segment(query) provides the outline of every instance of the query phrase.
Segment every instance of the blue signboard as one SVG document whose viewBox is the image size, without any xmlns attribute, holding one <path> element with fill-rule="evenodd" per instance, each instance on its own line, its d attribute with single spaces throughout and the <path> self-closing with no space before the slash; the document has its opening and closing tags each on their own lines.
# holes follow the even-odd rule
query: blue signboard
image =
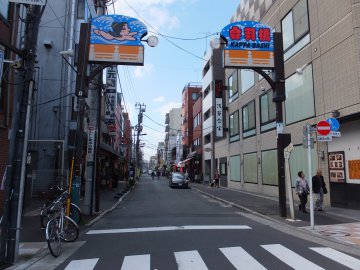
<svg viewBox="0 0 360 270">
<path fill-rule="evenodd" d="M 326 121 L 327 122 L 329 123 L 331 131 L 338 131 L 340 127 L 340 125 L 337 119 L 335 118 L 327 118 Z"/>
<path fill-rule="evenodd" d="M 221 32 L 221 38 L 226 41 L 226 46 L 224 50 L 224 67 L 253 67 L 274 68 L 274 50 L 273 31 L 272 27 L 253 21 L 241 21 L 232 23 L 223 28 Z"/>
<path fill-rule="evenodd" d="M 147 35 L 147 28 L 143 23 L 136 19 L 131 17 L 120 15 L 106 15 L 93 18 L 91 22 L 90 48 L 89 53 L 89 61 L 94 62 L 99 62 L 118 63 L 138 65 L 143 65 L 144 55 L 144 47 L 141 42 L 142 38 Z"/>
</svg>

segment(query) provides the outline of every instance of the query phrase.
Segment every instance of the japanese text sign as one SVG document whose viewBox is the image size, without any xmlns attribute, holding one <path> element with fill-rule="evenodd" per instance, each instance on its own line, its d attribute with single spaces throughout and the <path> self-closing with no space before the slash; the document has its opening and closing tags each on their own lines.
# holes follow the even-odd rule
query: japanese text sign
<svg viewBox="0 0 360 270">
<path fill-rule="evenodd" d="M 143 23 L 134 18 L 121 15 L 106 15 L 93 18 L 91 22 L 90 47 L 89 52 L 89 62 L 100 62 L 115 63 L 131 65 L 143 65 L 144 59 L 144 47 L 141 42 L 141 38 L 147 35 L 147 28 Z"/>
<path fill-rule="evenodd" d="M 230 67 L 234 68 L 239 67 L 245 67 L 274 68 L 274 52 L 273 31 L 272 27 L 256 22 L 250 21 L 240 21 L 228 25 L 222 29 L 221 34 L 222 39 L 226 41 L 226 46 L 224 50 L 224 67 Z"/>
<path fill-rule="evenodd" d="M 115 124 L 115 107 L 117 103 L 117 87 L 116 89 L 117 83 L 117 68 L 116 66 L 112 66 L 108 68 L 107 67 L 106 76 L 106 83 L 105 104 L 105 112 L 104 121 L 107 125 L 114 124 Z"/>
</svg>

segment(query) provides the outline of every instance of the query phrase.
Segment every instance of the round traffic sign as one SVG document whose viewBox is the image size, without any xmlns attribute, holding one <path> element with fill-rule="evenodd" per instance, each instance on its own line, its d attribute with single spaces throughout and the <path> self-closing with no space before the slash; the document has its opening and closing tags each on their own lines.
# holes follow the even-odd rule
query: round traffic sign
<svg viewBox="0 0 360 270">
<path fill-rule="evenodd" d="M 317 132 L 321 135 L 325 136 L 329 134 L 331 130 L 330 125 L 328 122 L 324 121 L 321 121 L 317 123 Z"/>
<path fill-rule="evenodd" d="M 335 118 L 327 118 L 326 121 L 327 122 L 329 123 L 331 130 L 331 131 L 335 131 L 339 130 L 340 126 L 340 125 L 337 119 Z"/>
</svg>

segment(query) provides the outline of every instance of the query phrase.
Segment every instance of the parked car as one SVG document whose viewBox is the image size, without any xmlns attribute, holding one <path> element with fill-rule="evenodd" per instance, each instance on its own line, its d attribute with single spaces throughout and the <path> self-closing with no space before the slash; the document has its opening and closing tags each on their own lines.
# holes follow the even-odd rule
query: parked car
<svg viewBox="0 0 360 270">
<path fill-rule="evenodd" d="M 188 188 L 188 180 L 183 173 L 175 172 L 173 172 L 169 181 L 169 185 L 171 188 L 176 187 L 181 187 Z"/>
</svg>

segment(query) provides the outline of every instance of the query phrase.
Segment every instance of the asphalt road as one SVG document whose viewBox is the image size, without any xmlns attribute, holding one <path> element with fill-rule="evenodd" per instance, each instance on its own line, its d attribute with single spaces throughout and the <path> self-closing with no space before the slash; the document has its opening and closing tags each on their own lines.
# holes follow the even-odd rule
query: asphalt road
<svg viewBox="0 0 360 270">
<path fill-rule="evenodd" d="M 189 270 L 217 269 L 221 270 L 232 269 L 307 269 L 360 269 L 360 259 L 356 258 L 316 244 L 294 237 L 242 216 L 240 210 L 216 201 L 190 189 L 172 189 L 168 187 L 167 179 L 153 180 L 149 176 L 145 176 L 138 184 L 135 190 L 129 194 L 117 208 L 105 216 L 93 226 L 79 240 L 85 243 L 56 269 L 78 270 L 82 269 L 161 270 L 170 270 L 174 269 Z M 345 267 L 346 263 L 352 268 Z M 65 252 L 68 246 L 64 246 Z"/>
</svg>

